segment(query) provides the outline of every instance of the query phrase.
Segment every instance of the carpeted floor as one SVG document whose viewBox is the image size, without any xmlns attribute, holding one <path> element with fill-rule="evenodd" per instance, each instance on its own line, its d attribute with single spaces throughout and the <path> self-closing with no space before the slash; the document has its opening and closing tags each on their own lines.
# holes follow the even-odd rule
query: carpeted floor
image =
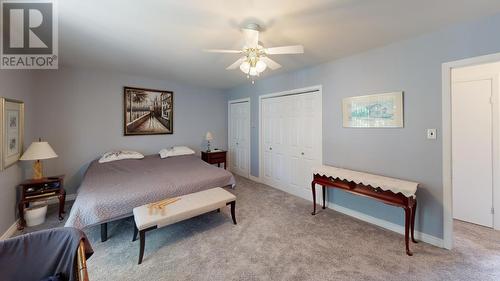
<svg viewBox="0 0 500 281">
<path fill-rule="evenodd" d="M 237 177 L 237 188 L 231 191 L 237 195 L 236 215 L 239 225 L 233 225 L 227 209 L 220 213 L 211 213 L 164 228 L 147 233 L 145 259 L 141 265 L 137 265 L 139 242 L 132 242 L 133 220 L 127 219 L 110 224 L 108 231 L 110 237 L 107 242 L 101 244 L 99 227 L 94 227 L 86 231 L 96 253 L 87 261 L 91 280 L 344 280 L 492 280 L 500 280 L 500 232 L 457 221 L 455 226 L 456 236 L 454 250 L 448 251 L 424 243 L 412 244 L 414 257 L 405 256 L 403 236 L 328 209 L 322 210 L 315 216 L 310 216 L 311 204 L 307 201 L 241 177 Z M 53 206 L 48 221 L 37 229 L 64 225 L 57 221 Z M 24 231 L 36 230 L 32 228 Z"/>
</svg>

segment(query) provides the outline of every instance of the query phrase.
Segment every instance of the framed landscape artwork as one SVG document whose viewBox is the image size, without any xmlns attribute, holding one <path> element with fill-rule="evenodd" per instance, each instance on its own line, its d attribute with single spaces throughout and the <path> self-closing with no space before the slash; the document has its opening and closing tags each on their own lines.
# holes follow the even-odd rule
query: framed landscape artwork
<svg viewBox="0 0 500 281">
<path fill-rule="evenodd" d="M 402 128 L 404 123 L 403 118 L 403 92 L 393 92 L 391 93 L 387 93 L 371 95 L 352 97 L 343 99 L 343 127 L 360 128 Z"/>
<path fill-rule="evenodd" d="M 23 147 L 24 127 L 24 102 L 5 98 L 0 98 L 0 108 L 1 112 L 0 121 L 1 140 L 0 163 L 0 170 L 3 170 L 17 162 L 21 156 Z"/>
<path fill-rule="evenodd" d="M 169 91 L 156 90 L 128 87 L 124 87 L 124 135 L 146 135 L 169 134 L 173 134 L 173 92 Z"/>
</svg>

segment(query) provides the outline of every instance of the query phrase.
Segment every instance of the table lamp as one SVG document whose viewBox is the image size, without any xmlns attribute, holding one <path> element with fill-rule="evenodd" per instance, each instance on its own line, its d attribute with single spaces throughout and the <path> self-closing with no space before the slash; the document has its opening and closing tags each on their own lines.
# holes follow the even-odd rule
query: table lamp
<svg viewBox="0 0 500 281">
<path fill-rule="evenodd" d="M 211 132 L 209 130 L 206 134 L 205 139 L 206 139 L 208 143 L 207 148 L 207 152 L 208 152 L 212 151 L 210 149 L 210 141 L 213 140 L 213 136 Z"/>
<path fill-rule="evenodd" d="M 59 157 L 58 156 L 47 142 L 42 142 L 40 138 L 38 142 L 33 142 L 24 153 L 21 157 L 20 160 L 26 161 L 29 160 L 35 161 L 33 168 L 33 179 L 42 179 L 43 175 L 42 164 L 40 160 L 55 158 Z"/>
</svg>

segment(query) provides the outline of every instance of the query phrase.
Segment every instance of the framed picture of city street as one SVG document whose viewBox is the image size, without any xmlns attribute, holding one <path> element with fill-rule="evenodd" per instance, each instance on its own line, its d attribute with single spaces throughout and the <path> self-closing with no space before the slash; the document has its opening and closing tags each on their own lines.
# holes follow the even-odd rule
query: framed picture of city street
<svg viewBox="0 0 500 281">
<path fill-rule="evenodd" d="M 128 87 L 124 87 L 124 135 L 146 135 L 169 134 L 173 134 L 173 92 L 167 91 L 138 88 Z"/>
</svg>

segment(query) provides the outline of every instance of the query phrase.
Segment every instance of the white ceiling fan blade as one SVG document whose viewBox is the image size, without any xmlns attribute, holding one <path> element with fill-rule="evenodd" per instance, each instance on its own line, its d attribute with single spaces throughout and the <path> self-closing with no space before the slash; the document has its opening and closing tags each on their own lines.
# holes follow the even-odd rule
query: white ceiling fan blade
<svg viewBox="0 0 500 281">
<path fill-rule="evenodd" d="M 234 50 L 218 49 L 205 49 L 202 51 L 212 53 L 242 53 L 242 51 L 240 50 Z"/>
<path fill-rule="evenodd" d="M 239 59 L 235 62 L 226 68 L 227 70 L 231 70 L 236 69 L 246 60 L 246 57 L 243 57 Z"/>
<path fill-rule="evenodd" d="M 280 54 L 300 54 L 304 53 L 304 49 L 302 45 L 295 45 L 291 46 L 273 47 L 265 49 L 265 51 L 266 53 L 271 55 Z"/>
<path fill-rule="evenodd" d="M 259 31 L 251 29 L 243 29 L 243 31 L 245 38 L 245 46 L 249 48 L 253 48 L 257 47 L 259 39 Z"/>
<path fill-rule="evenodd" d="M 275 70 L 281 67 L 281 65 L 268 57 L 261 57 L 260 60 L 262 60 L 270 69 Z"/>
</svg>

